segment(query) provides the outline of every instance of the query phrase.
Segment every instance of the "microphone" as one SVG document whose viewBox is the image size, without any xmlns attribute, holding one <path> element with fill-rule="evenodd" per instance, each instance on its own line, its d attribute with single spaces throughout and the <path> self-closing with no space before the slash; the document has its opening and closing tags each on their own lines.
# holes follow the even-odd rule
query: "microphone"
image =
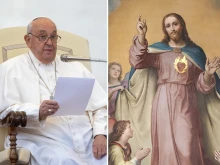
<svg viewBox="0 0 220 165">
<path fill-rule="evenodd" d="M 75 57 L 71 55 L 67 54 L 62 54 L 60 57 L 61 61 L 65 62 L 78 61 L 90 61 L 99 62 L 103 62 L 107 63 L 107 61 L 102 59 L 89 58 Z"/>
</svg>

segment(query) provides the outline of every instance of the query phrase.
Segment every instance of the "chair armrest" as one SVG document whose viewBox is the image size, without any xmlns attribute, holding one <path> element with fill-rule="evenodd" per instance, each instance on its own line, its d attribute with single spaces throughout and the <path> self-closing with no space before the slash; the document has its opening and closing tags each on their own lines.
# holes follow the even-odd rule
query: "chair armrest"
<svg viewBox="0 0 220 165">
<path fill-rule="evenodd" d="M 17 112 L 11 111 L 2 121 L 2 123 L 3 125 L 8 127 L 8 133 L 10 136 L 10 156 L 9 156 L 11 163 L 11 165 L 16 165 L 16 164 L 18 160 L 18 156 L 16 150 L 16 142 L 17 128 L 18 126 L 25 127 L 27 122 L 27 117 L 25 112 L 23 111 L 15 111 Z"/>
</svg>

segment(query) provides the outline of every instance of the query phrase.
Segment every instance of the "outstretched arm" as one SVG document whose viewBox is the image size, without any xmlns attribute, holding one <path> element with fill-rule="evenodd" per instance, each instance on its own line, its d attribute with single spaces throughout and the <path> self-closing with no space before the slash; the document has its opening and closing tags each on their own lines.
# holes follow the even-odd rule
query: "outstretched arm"
<svg viewBox="0 0 220 165">
<path fill-rule="evenodd" d="M 129 61 L 131 66 L 137 69 L 141 69 L 146 68 L 151 66 L 154 67 L 158 68 L 159 66 L 159 58 L 158 54 L 160 53 L 149 53 L 148 50 L 148 45 L 147 41 L 145 37 L 147 30 L 146 20 L 141 21 L 141 16 L 139 16 L 137 20 L 137 27 L 138 35 L 135 36 L 133 40 L 133 43 L 130 49 L 129 54 Z"/>
<path fill-rule="evenodd" d="M 142 148 L 140 149 L 136 152 L 134 157 L 130 160 L 125 161 L 124 158 L 124 154 L 122 150 L 119 146 L 115 145 L 114 145 L 109 148 L 109 163 L 112 164 L 117 165 L 115 164 L 120 165 L 140 165 L 141 160 L 145 158 L 150 152 L 150 149 L 148 148 L 144 149 Z"/>
<path fill-rule="evenodd" d="M 216 57 L 211 61 L 207 58 L 205 66 L 205 71 L 200 74 L 199 76 L 196 84 L 197 90 L 205 94 L 209 93 L 214 88 L 216 83 L 215 80 L 214 74 L 216 71 L 220 66 L 220 59 Z"/>
</svg>

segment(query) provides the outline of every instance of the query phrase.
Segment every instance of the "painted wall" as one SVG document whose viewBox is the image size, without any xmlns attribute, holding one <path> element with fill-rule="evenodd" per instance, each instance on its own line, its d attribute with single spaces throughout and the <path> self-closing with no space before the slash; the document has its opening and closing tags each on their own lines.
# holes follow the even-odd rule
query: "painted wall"
<svg viewBox="0 0 220 165">
<path fill-rule="evenodd" d="M 109 54 L 109 62 L 116 61 L 122 64 L 124 74 L 129 71 L 130 67 L 128 60 L 129 49 L 132 43 L 132 39 L 135 34 L 137 34 L 136 29 L 136 22 L 138 15 L 142 14 L 142 17 L 146 19 L 148 27 L 147 37 L 149 44 L 162 40 L 163 36 L 162 29 L 162 18 L 167 14 L 173 12 L 179 13 L 184 19 L 186 23 L 187 29 L 190 37 L 195 43 L 203 48 L 207 56 L 211 58 L 215 56 L 219 56 L 220 46 L 219 37 L 220 39 L 220 0 L 184 0 L 186 1 L 178 0 L 165 0 L 167 1 L 159 0 L 121 0 L 121 5 L 109 14 L 109 46 L 108 50 Z"/>
<path fill-rule="evenodd" d="M 0 10 L 0 28 L 4 28 L 20 26 L 27 26 L 30 21 L 37 17 L 42 16 L 47 17 L 53 20 L 56 24 L 58 29 L 76 34 L 85 38 L 89 41 L 90 50 L 90 54 L 92 58 L 97 58 L 107 60 L 107 1 L 103 0 L 96 0 L 96 2 L 89 0 L 38 0 L 5 0 L 1 1 Z M 92 62 L 92 73 L 97 79 L 100 83 L 102 87 L 106 90 L 107 86 L 107 63 L 100 63 Z"/>
</svg>

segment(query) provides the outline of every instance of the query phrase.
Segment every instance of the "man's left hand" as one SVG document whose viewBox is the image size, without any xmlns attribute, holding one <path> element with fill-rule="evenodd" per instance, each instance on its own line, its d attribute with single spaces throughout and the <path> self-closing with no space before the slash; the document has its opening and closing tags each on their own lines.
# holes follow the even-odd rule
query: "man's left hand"
<svg viewBox="0 0 220 165">
<path fill-rule="evenodd" d="M 215 57 L 212 61 L 208 61 L 210 60 L 207 58 L 205 66 L 205 70 L 208 75 L 213 75 L 216 71 L 216 70 L 220 68 L 220 58 L 219 57 Z"/>
<path fill-rule="evenodd" d="M 93 144 L 93 154 L 96 159 L 101 159 L 101 157 L 105 156 L 107 152 L 107 140 L 105 136 L 103 135 L 99 135 L 95 136 Z"/>
</svg>

